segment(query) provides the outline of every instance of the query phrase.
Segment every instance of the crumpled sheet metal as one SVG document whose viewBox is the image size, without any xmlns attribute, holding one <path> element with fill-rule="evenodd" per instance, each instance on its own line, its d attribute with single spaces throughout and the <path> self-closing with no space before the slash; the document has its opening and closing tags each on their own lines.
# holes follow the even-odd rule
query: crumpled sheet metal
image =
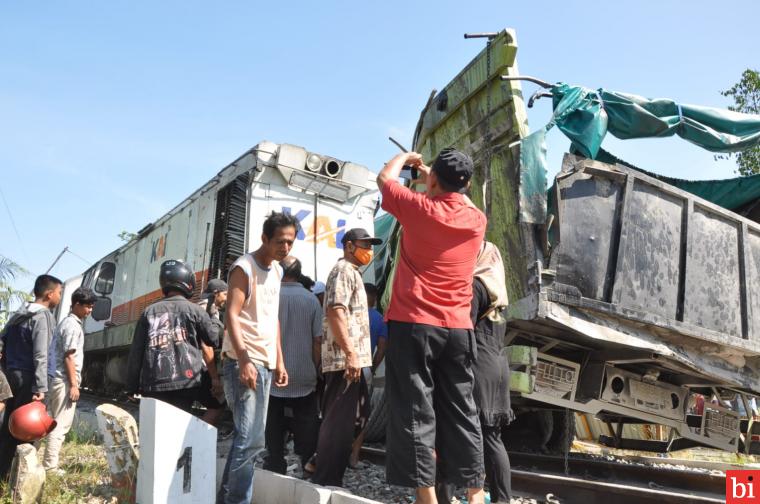
<svg viewBox="0 0 760 504">
<path fill-rule="evenodd" d="M 585 335 L 590 338 L 639 349 L 647 350 L 694 370 L 695 374 L 713 378 L 720 383 L 725 383 L 729 386 L 747 390 L 760 394 L 760 358 L 743 356 L 720 345 L 708 343 L 698 340 L 684 341 L 688 338 L 681 335 L 656 333 L 649 328 L 593 312 L 549 302 L 545 314 L 546 318 Z M 680 340 L 678 343 L 669 340 Z"/>
</svg>

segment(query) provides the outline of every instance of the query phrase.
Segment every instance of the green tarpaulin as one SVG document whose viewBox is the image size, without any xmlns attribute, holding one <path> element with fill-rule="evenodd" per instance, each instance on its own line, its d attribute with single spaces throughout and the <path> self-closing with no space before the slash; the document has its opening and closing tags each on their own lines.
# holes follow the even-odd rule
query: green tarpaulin
<svg viewBox="0 0 760 504">
<path fill-rule="evenodd" d="M 558 83 L 550 88 L 554 108 L 552 117 L 546 125 L 522 140 L 521 152 L 520 218 L 522 222 L 541 224 L 546 220 L 546 203 L 539 196 L 545 189 L 546 163 L 545 133 L 555 125 L 572 141 L 570 152 L 609 163 L 620 163 L 628 165 L 600 148 L 607 131 L 620 139 L 678 136 L 712 152 L 738 152 L 760 144 L 760 116 L 713 108 L 682 104 L 669 99 L 648 99 L 638 96 L 614 91 L 598 90 Z M 730 210 L 736 210 L 760 197 L 760 175 L 716 181 L 686 181 L 651 173 L 632 167 Z"/>
<path fill-rule="evenodd" d="M 607 132 L 621 139 L 679 136 L 707 150 L 714 152 L 739 152 L 760 143 L 760 116 L 735 112 L 729 110 L 676 103 L 669 99 L 648 99 L 634 95 L 601 89 L 593 90 L 587 88 L 559 83 L 551 88 L 554 108 L 553 122 L 567 135 L 582 155 L 594 159 Z"/>
<path fill-rule="evenodd" d="M 600 161 L 612 164 L 619 163 L 642 172 L 727 209 L 733 211 L 739 211 L 742 207 L 760 199 L 760 174 L 719 180 L 701 180 L 693 181 L 669 177 L 659 174 L 653 173 L 621 160 L 603 149 L 600 149 L 596 159 Z"/>
</svg>

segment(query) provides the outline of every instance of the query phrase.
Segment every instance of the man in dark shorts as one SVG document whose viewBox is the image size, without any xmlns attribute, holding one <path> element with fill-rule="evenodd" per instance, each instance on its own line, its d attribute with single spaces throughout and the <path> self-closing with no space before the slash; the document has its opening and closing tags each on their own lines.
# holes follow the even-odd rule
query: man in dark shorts
<svg viewBox="0 0 760 504">
<path fill-rule="evenodd" d="M 464 194 L 474 171 L 472 160 L 464 153 L 451 149 L 443 149 L 429 169 L 418 153 L 403 153 L 388 161 L 376 180 L 382 193 L 382 208 L 397 218 L 403 228 L 400 244 L 399 262 L 393 284 L 392 297 L 386 315 L 389 325 L 389 341 L 386 357 L 386 392 L 388 400 L 387 461 L 387 480 L 391 484 L 416 488 L 416 502 L 422 504 L 436 503 L 436 451 L 438 456 L 438 480 L 468 489 L 467 502 L 478 504 L 484 503 L 482 435 L 473 396 L 473 363 L 476 352 L 472 321 L 470 317 L 473 272 L 477 255 L 485 235 L 486 217 Z M 424 177 L 426 193 L 415 192 L 398 183 L 398 177 L 405 164 L 417 168 Z"/>
</svg>

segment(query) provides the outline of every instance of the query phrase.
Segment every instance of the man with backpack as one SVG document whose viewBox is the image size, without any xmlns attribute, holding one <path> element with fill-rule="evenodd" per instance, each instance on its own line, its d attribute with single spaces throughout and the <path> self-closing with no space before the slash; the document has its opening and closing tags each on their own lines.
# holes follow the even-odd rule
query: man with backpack
<svg viewBox="0 0 760 504">
<path fill-rule="evenodd" d="M 11 414 L 20 407 L 33 401 L 43 401 L 48 390 L 48 349 L 55 325 L 54 315 L 50 312 L 60 303 L 62 292 L 62 281 L 55 277 L 46 274 L 37 277 L 34 287 L 35 300 L 15 313 L 10 319 L 0 334 L 0 347 L 2 367 L 13 395 L 6 404 L 4 421 L 0 430 L 0 479 L 6 478 L 19 443 L 11 434 L 8 427 Z"/>
</svg>

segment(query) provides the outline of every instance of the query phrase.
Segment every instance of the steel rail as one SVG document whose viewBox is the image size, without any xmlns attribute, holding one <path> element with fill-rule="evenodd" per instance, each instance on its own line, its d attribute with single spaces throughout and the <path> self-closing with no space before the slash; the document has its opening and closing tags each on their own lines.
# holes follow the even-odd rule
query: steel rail
<svg viewBox="0 0 760 504">
<path fill-rule="evenodd" d="M 651 465 L 628 463 L 596 459 L 592 457 L 571 455 L 568 459 L 568 473 L 565 474 L 565 457 L 517 452 L 510 452 L 510 459 L 513 489 L 516 495 L 550 502 L 554 499 L 559 502 L 587 504 L 600 501 L 600 497 L 614 497 L 615 504 L 642 503 L 717 503 L 725 501 L 725 476 L 704 472 Z M 385 465 L 385 450 L 376 448 L 362 447 L 362 457 L 375 463 Z"/>
</svg>

